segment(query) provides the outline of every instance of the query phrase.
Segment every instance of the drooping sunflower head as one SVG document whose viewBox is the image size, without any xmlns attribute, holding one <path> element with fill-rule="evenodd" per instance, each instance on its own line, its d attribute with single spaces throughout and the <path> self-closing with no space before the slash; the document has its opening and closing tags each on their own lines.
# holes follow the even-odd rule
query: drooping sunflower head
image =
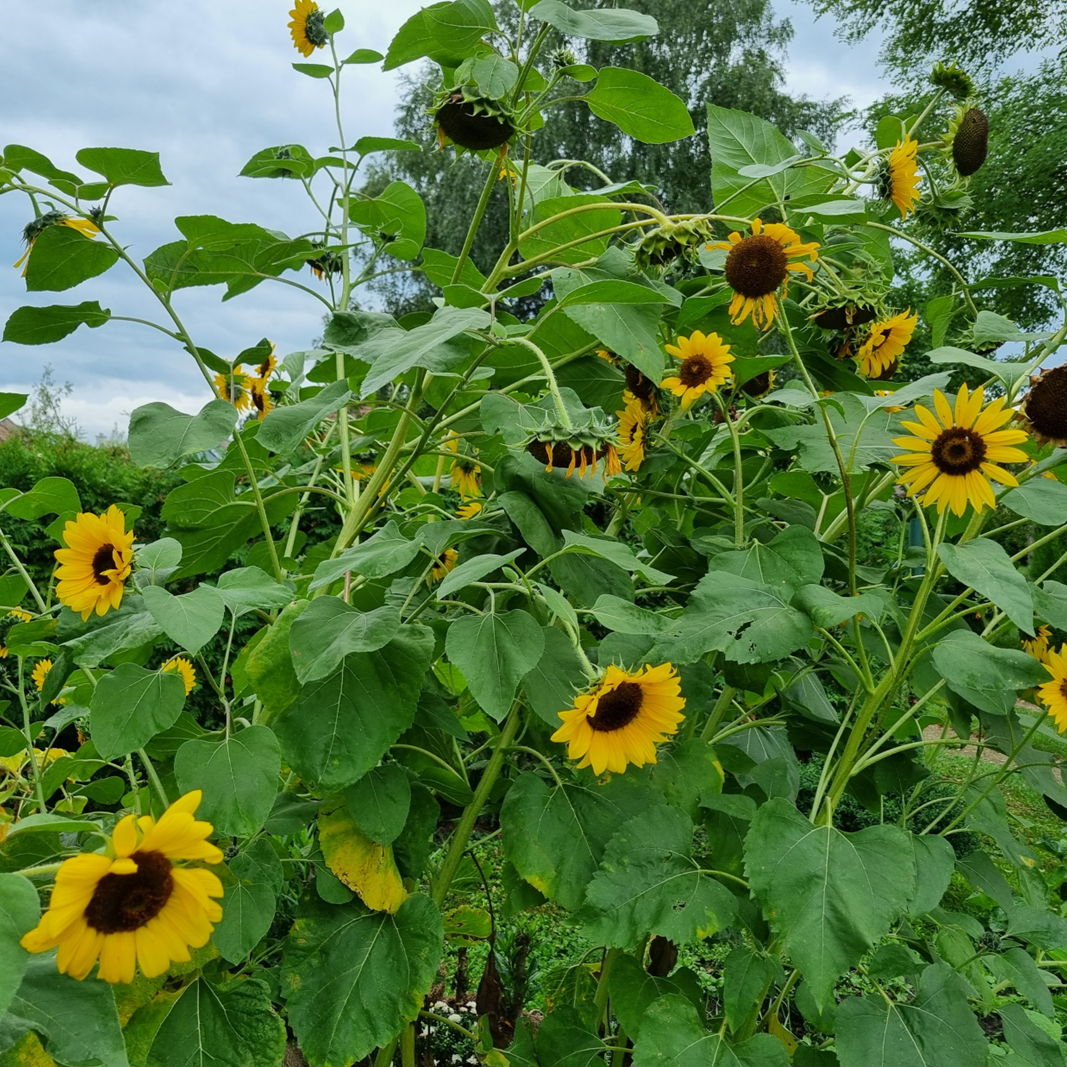
<svg viewBox="0 0 1067 1067">
<path fill-rule="evenodd" d="M 961 177 L 968 177 L 978 171 L 986 160 L 988 154 L 989 120 L 984 111 L 974 106 L 959 106 L 951 122 L 946 137 L 946 144 L 956 170 Z"/>
<path fill-rule="evenodd" d="M 316 257 L 306 260 L 307 265 L 313 274 L 321 281 L 325 281 L 328 275 L 339 275 L 343 273 L 343 263 L 341 254 L 328 249 L 323 249 Z"/>
<path fill-rule="evenodd" d="M 230 403 L 239 411 L 246 411 L 251 405 L 250 387 L 251 377 L 243 372 L 242 364 L 237 364 L 230 375 L 219 373 L 214 376 L 213 382 L 218 397 Z"/>
<path fill-rule="evenodd" d="M 918 189 L 920 179 L 916 157 L 918 142 L 910 137 L 896 144 L 883 164 L 879 188 L 881 196 L 892 201 L 905 219 L 913 210 L 920 197 Z"/>
<path fill-rule="evenodd" d="M 150 816 L 127 815 L 115 827 L 105 853 L 83 853 L 64 861 L 58 872 L 50 904 L 37 927 L 25 934 L 20 942 L 28 952 L 42 953 L 58 946 L 57 970 L 79 980 L 86 978 L 99 960 L 99 977 L 112 984 L 133 982 L 138 964 L 146 978 L 163 974 L 173 962 L 188 962 L 191 949 L 205 945 L 223 912 L 216 899 L 224 895 L 219 877 L 206 869 L 178 866 L 183 860 L 220 864 L 224 854 L 206 839 L 214 832 L 211 824 L 193 817 L 202 795 L 198 789 L 175 801 L 157 821 Z"/>
<path fill-rule="evenodd" d="M 1057 448 L 1067 448 L 1067 363 L 1044 371 L 1040 374 L 1031 378 L 1030 389 L 1021 405 L 1020 412 L 1027 428 L 1039 444 L 1051 443 Z"/>
<path fill-rule="evenodd" d="M 447 548 L 442 554 L 436 557 L 431 572 L 431 581 L 437 582 L 443 579 L 456 565 L 459 557 L 458 550 L 451 548 Z"/>
<path fill-rule="evenodd" d="M 1023 650 L 1040 662 L 1046 662 L 1048 653 L 1050 639 L 1052 635 L 1050 629 L 1044 625 L 1040 625 L 1033 637 L 1023 637 L 1021 642 Z"/>
<path fill-rule="evenodd" d="M 661 387 L 668 390 L 681 399 L 681 408 L 686 411 L 701 396 L 709 392 L 716 392 L 732 375 L 729 365 L 735 358 L 730 351 L 730 346 L 717 334 L 704 335 L 700 330 L 687 337 L 677 336 L 677 345 L 665 345 L 666 350 L 682 362 L 676 374 L 666 377 L 661 383 Z"/>
<path fill-rule="evenodd" d="M 726 281 L 734 293 L 729 310 L 733 324 L 738 325 L 751 316 L 754 324 L 761 329 L 773 323 L 776 313 L 776 296 L 780 288 L 784 297 L 790 271 L 804 273 L 810 282 L 814 274 L 806 261 L 818 260 L 818 242 L 801 243 L 798 233 L 782 223 L 763 224 L 758 217 L 752 223 L 752 234 L 743 237 L 739 232 L 730 233 L 728 241 L 708 245 L 708 249 L 723 249 L 728 251 L 724 272 Z"/>
<path fill-rule="evenodd" d="M 324 47 L 330 39 L 325 27 L 325 15 L 319 8 L 315 0 L 295 0 L 295 8 L 289 12 L 291 20 L 288 24 L 294 46 L 304 57 L 309 57 L 315 49 Z"/>
<path fill-rule="evenodd" d="M 589 767 L 598 775 L 608 771 L 622 774 L 630 763 L 638 767 L 657 762 L 656 745 L 676 733 L 684 717 L 685 700 L 681 695 L 680 680 L 672 664 L 667 663 L 654 667 L 645 664 L 642 670 L 632 673 L 614 665 L 609 665 L 598 682 L 588 691 L 577 697 L 573 708 L 558 714 L 563 724 L 552 736 L 553 741 L 568 743 L 568 758 L 579 760 L 578 769 Z"/>
<path fill-rule="evenodd" d="M 44 687 L 46 677 L 53 666 L 53 662 L 49 657 L 38 661 L 35 665 L 31 673 L 31 678 L 38 693 L 42 692 Z"/>
<path fill-rule="evenodd" d="M 810 317 L 817 327 L 842 333 L 851 328 L 865 325 L 875 319 L 877 315 L 875 307 L 848 301 L 841 303 L 835 301 L 822 308 Z"/>
<path fill-rule="evenodd" d="M 624 375 L 628 392 L 643 405 L 649 414 L 654 416 L 659 414 L 659 410 L 656 383 L 644 375 L 638 368 L 631 364 L 626 364 Z"/>
<path fill-rule="evenodd" d="M 936 504 L 940 515 L 948 506 L 957 517 L 963 514 L 969 502 L 976 511 L 997 506 L 990 479 L 1009 486 L 1018 486 L 1017 478 L 998 464 L 1028 461 L 1026 454 L 1014 446 L 1026 440 L 1027 435 L 1023 430 L 1001 429 L 1013 416 L 1014 409 L 1004 407 L 1004 397 L 999 397 L 983 410 L 984 388 L 969 391 L 967 385 L 961 385 L 954 408 L 940 390 L 933 392 L 936 415 L 920 404 L 914 410 L 920 422 L 902 422 L 915 436 L 895 438 L 894 443 L 910 451 L 891 460 L 907 468 L 899 479 L 911 496 L 923 492 L 922 505 Z"/>
<path fill-rule="evenodd" d="M 65 547 L 54 552 L 59 565 L 56 571 L 58 599 L 86 620 L 94 612 L 102 617 L 109 609 L 120 607 L 126 579 L 132 570 L 134 531 L 125 531 L 125 514 L 113 504 L 104 515 L 81 513 L 72 521 L 66 522 L 63 536 Z"/>
<path fill-rule="evenodd" d="M 506 101 L 492 99 L 480 94 L 476 86 L 462 86 L 446 92 L 435 102 L 434 115 L 440 148 L 450 142 L 459 148 L 471 151 L 481 151 L 503 147 L 516 133 L 514 117 Z"/>
<path fill-rule="evenodd" d="M 710 229 L 706 220 L 687 220 L 680 222 L 666 222 L 646 233 L 637 244 L 634 251 L 636 265 L 642 269 L 667 266 L 679 258 L 685 256 L 699 244 L 708 240 L 710 236 Z"/>
<path fill-rule="evenodd" d="M 546 413 L 544 424 L 525 445 L 525 450 L 543 465 L 547 473 L 556 468 L 565 469 L 568 480 L 577 469 L 579 478 L 596 475 L 599 462 L 603 460 L 603 477 L 620 474 L 622 470 L 616 445 L 617 439 L 615 424 L 604 415 L 600 408 L 593 408 L 574 415 L 568 425 Z"/>
<path fill-rule="evenodd" d="M 857 356 L 858 370 L 861 375 L 870 379 L 883 380 L 891 378 L 898 370 L 900 358 L 911 340 L 918 322 L 918 315 L 910 315 L 910 308 L 904 312 L 873 324 L 867 339 L 861 346 Z"/>
<path fill-rule="evenodd" d="M 28 269 L 28 259 L 37 238 L 50 226 L 59 225 L 74 229 L 85 237 L 93 238 L 101 232 L 92 220 L 68 216 L 61 211 L 51 210 L 39 215 L 24 227 L 22 237 L 27 247 L 22 257 L 14 264 L 14 268 L 23 267 L 22 276 L 26 276 Z"/>
<path fill-rule="evenodd" d="M 7 658 L 9 651 L 6 645 L 7 636 L 12 627 L 22 622 L 27 622 L 32 620 L 34 616 L 30 613 L 20 608 L 14 608 L 5 614 L 0 620 L 0 659 Z"/>
<path fill-rule="evenodd" d="M 1050 717 L 1054 719 L 1057 729 L 1061 734 L 1067 731 L 1067 645 L 1061 645 L 1058 651 L 1048 649 L 1044 663 L 1046 669 L 1052 677 L 1050 681 L 1043 683 L 1038 689 L 1038 697 L 1045 706 Z"/>
<path fill-rule="evenodd" d="M 648 415 L 644 406 L 638 399 L 632 399 L 622 411 L 617 412 L 618 422 L 619 453 L 625 470 L 635 472 L 640 469 L 646 454 L 646 446 Z"/>
<path fill-rule="evenodd" d="M 186 697 L 196 685 L 196 673 L 194 667 L 185 656 L 177 656 L 169 659 L 161 665 L 160 671 L 177 674 L 183 681 Z"/>
</svg>

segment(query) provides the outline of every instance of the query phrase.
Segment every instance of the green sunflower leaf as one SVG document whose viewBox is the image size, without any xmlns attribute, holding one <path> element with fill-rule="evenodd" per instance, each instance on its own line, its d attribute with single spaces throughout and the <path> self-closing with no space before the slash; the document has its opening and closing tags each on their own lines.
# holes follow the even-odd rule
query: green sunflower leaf
<svg viewBox="0 0 1067 1067">
<path fill-rule="evenodd" d="M 73 306 L 22 307 L 13 312 L 5 325 L 2 340 L 27 345 L 47 344 L 60 340 L 72 333 L 83 324 L 95 329 L 107 322 L 111 316 L 110 310 L 101 308 L 98 302 L 92 301 Z"/>
<path fill-rule="evenodd" d="M 121 148 L 84 148 L 76 154 L 77 161 L 89 169 L 104 176 L 110 186 L 135 185 L 146 187 L 166 186 L 170 184 L 160 169 L 159 154 L 141 150 Z"/>
<path fill-rule="evenodd" d="M 221 834 L 252 835 L 260 829 L 270 814 L 278 789 L 278 775 L 281 764 L 280 746 L 272 730 L 261 724 L 239 730 L 222 740 L 189 740 L 175 754 L 174 772 L 183 794 L 194 789 L 204 790 L 198 816 L 211 822 Z"/>
<path fill-rule="evenodd" d="M 281 891 L 284 881 L 283 867 L 273 848 L 266 839 L 256 841 L 245 851 L 230 861 L 229 868 L 235 882 L 226 886 L 222 901 L 223 917 L 213 932 L 212 941 L 225 958 L 235 963 L 242 962 L 268 932 L 276 914 L 277 894 Z"/>
<path fill-rule="evenodd" d="M 1028 584 L 1016 568 L 1003 547 L 998 543 L 985 538 L 976 538 L 958 545 L 943 543 L 937 547 L 938 555 L 951 575 L 966 585 L 971 587 L 1002 609 L 1015 624 L 1028 633 L 1034 633 L 1033 603 Z"/>
<path fill-rule="evenodd" d="M 135 408 L 130 417 L 128 444 L 133 461 L 140 467 L 166 467 L 187 455 L 218 447 L 230 436 L 237 422 L 238 412 L 230 403 L 220 399 L 209 401 L 196 416 L 185 415 L 164 402 L 155 402 Z"/>
<path fill-rule="evenodd" d="M 582 98 L 596 116 L 611 122 L 628 135 L 646 144 L 659 144 L 675 141 L 694 134 L 695 130 L 687 107 L 681 99 L 647 75 L 625 68 L 604 67 L 600 71 L 594 88 Z"/>
<path fill-rule="evenodd" d="M 548 23 L 568 36 L 620 44 L 659 34 L 659 24 L 651 16 L 627 9 L 597 10 L 574 10 L 558 0 L 541 0 L 529 9 L 529 16 Z"/>
<path fill-rule="evenodd" d="M 339 670 L 325 679 L 309 683 L 301 689 L 294 703 L 287 707 L 274 723 L 286 760 L 302 778 L 330 791 L 344 789 L 372 769 L 406 729 L 412 725 L 421 684 L 429 668 L 433 649 L 433 631 L 419 626 L 404 626 L 389 644 L 372 653 L 352 653 L 345 657 Z"/>
<path fill-rule="evenodd" d="M 272 1008 L 267 985 L 257 978 L 238 979 L 216 984 L 202 977 L 184 988 L 159 1027 L 147 1056 L 146 1067 L 202 1067 L 210 1063 L 234 1067 L 279 1067 L 286 1048 L 285 1025 Z"/>
<path fill-rule="evenodd" d="M 290 648 L 295 670 L 301 684 L 319 680 L 334 673 L 348 654 L 356 652 L 374 652 L 389 643 L 399 630 L 401 623 L 400 613 L 395 606 L 389 605 L 364 612 L 336 597 L 321 597 L 313 601 L 294 623 L 290 636 Z"/>
<path fill-rule="evenodd" d="M 192 592 L 176 596 L 159 586 L 149 585 L 142 592 L 145 604 L 156 623 L 168 637 L 183 649 L 195 655 L 209 643 L 222 626 L 225 613 L 225 605 L 221 596 L 212 586 L 199 585 Z"/>
<path fill-rule="evenodd" d="M 694 826 L 684 811 L 653 804 L 619 828 L 606 846 L 599 869 L 589 884 L 579 918 L 584 920 L 584 935 L 598 944 L 629 948 L 637 946 L 650 933 L 660 935 L 682 945 L 728 927 L 737 914 L 736 899 L 729 890 L 702 871 L 691 855 Z"/>
<path fill-rule="evenodd" d="M 89 238 L 71 227 L 57 224 L 47 227 L 35 240 L 27 262 L 26 283 L 28 291 L 64 291 L 105 272 L 118 261 L 118 252 L 100 239 Z"/>
<path fill-rule="evenodd" d="M 948 964 L 938 963 L 925 968 L 920 977 L 917 995 L 911 1003 L 887 1003 L 884 997 L 848 997 L 837 1006 L 835 1030 L 839 1057 L 842 1064 L 862 1064 L 866 1067 L 968 1067 L 987 1062 L 989 1046 L 977 1021 L 967 1002 L 966 984 Z"/>
<path fill-rule="evenodd" d="M 20 875 L 5 873 L 0 875 L 0 1013 L 6 1011 L 18 989 L 30 958 L 30 954 L 19 944 L 22 936 L 36 925 L 40 916 L 40 905 L 36 889 L 30 881 Z"/>
<path fill-rule="evenodd" d="M 811 990 L 818 1007 L 826 1003 L 835 981 L 889 930 L 893 920 L 905 911 L 915 887 L 915 862 L 911 843 L 902 831 L 890 825 L 873 826 L 855 833 L 843 833 L 829 826 L 814 826 L 788 801 L 779 797 L 759 807 L 745 841 L 746 874 L 752 891 Z"/>
<path fill-rule="evenodd" d="M 297 918 L 283 958 L 283 987 L 288 989 L 288 1018 L 302 1050 L 312 1063 L 339 1066 L 361 1060 L 376 1048 L 388 1044 L 417 1014 L 434 979 L 443 945 L 443 923 L 438 907 L 425 895 L 412 895 L 392 914 L 368 912 L 362 905 L 320 906 Z"/>
<path fill-rule="evenodd" d="M 184 683 L 176 673 L 147 670 L 132 663 L 124 663 L 102 677 L 94 690 L 90 705 L 90 723 L 94 742 L 102 759 L 112 759 L 142 748 L 158 733 L 174 725 L 180 715 L 185 699 Z"/>
</svg>

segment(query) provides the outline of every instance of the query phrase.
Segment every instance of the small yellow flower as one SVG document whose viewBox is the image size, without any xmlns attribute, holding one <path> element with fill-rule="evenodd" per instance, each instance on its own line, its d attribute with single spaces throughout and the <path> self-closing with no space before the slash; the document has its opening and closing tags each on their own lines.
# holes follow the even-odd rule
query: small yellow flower
<svg viewBox="0 0 1067 1067">
<path fill-rule="evenodd" d="M 118 609 L 121 603 L 125 582 L 132 570 L 134 531 L 125 531 L 125 514 L 113 504 L 104 515 L 80 513 L 75 520 L 66 522 L 63 535 L 65 546 L 54 553 L 60 565 L 54 574 L 58 580 L 56 592 L 59 601 L 80 614 L 84 623 L 93 612 L 102 617 L 111 608 Z"/>
<path fill-rule="evenodd" d="M 294 9 L 289 12 L 291 19 L 289 26 L 294 46 L 305 58 L 310 56 L 316 48 L 323 48 L 330 38 L 325 30 L 324 21 L 325 17 L 314 0 L 296 0 Z"/>
<path fill-rule="evenodd" d="M 99 978 L 110 983 L 132 983 L 138 964 L 146 978 L 162 975 L 173 962 L 188 962 L 191 948 L 203 947 L 223 913 L 215 898 L 224 896 L 219 877 L 205 869 L 178 866 L 179 861 L 222 863 L 224 853 L 206 840 L 215 830 L 209 822 L 196 820 L 193 815 L 203 795 L 196 789 L 169 806 L 158 822 L 150 816 L 128 815 L 117 823 L 105 853 L 85 852 L 62 862 L 48 908 L 37 927 L 24 935 L 20 943 L 28 952 L 42 953 L 58 946 L 57 970 L 79 980 L 86 978 L 99 960 Z"/>
<path fill-rule="evenodd" d="M 635 472 L 639 470 L 646 453 L 645 445 L 647 432 L 647 416 L 644 406 L 636 398 L 627 404 L 625 409 L 616 413 L 618 418 L 618 433 L 620 444 L 620 454 L 625 470 Z"/>
<path fill-rule="evenodd" d="M 680 680 L 672 664 L 666 663 L 656 667 L 646 666 L 635 674 L 610 664 L 592 690 L 577 697 L 573 708 L 558 714 L 564 724 L 551 736 L 553 741 L 568 743 L 568 758 L 579 760 L 578 768 L 591 767 L 597 776 L 607 771 L 622 773 L 630 763 L 638 767 L 657 762 L 656 744 L 675 734 L 684 718 L 685 699 L 680 695 Z"/>
<path fill-rule="evenodd" d="M 1058 651 L 1049 650 L 1046 658 L 1043 662 L 1052 679 L 1038 687 L 1038 697 L 1047 709 L 1049 715 L 1054 719 L 1057 729 L 1061 734 L 1067 731 L 1067 645 L 1061 645 Z"/>
<path fill-rule="evenodd" d="M 233 370 L 232 375 L 216 374 L 213 381 L 218 397 L 230 403 L 239 411 L 243 411 L 249 408 L 251 401 L 249 388 L 251 379 L 249 375 L 243 373 L 242 365 L 238 364 Z"/>
<path fill-rule="evenodd" d="M 891 460 L 907 468 L 899 480 L 913 496 L 925 491 L 922 505 L 937 504 L 939 515 L 949 506 L 955 515 L 962 516 L 969 502 L 979 513 L 985 506 L 997 506 L 989 479 L 1011 486 L 1019 485 L 1015 476 L 997 464 L 1027 462 L 1026 454 L 1013 446 L 1027 439 L 1025 431 L 1000 429 L 1014 415 L 1014 408 L 1004 408 L 1004 397 L 999 397 L 983 410 L 984 389 L 980 387 L 972 392 L 963 384 L 957 396 L 954 410 L 940 389 L 933 392 L 936 416 L 920 404 L 914 410 L 920 422 L 902 422 L 915 436 L 895 438 L 894 443 L 911 451 Z"/>
<path fill-rule="evenodd" d="M 1047 662 L 1051 632 L 1047 626 L 1041 625 L 1034 636 L 1030 638 L 1024 637 L 1021 642 L 1023 650 L 1040 662 Z"/>
<path fill-rule="evenodd" d="M 903 313 L 873 324 L 869 336 L 860 349 L 857 357 L 859 374 L 870 379 L 890 379 L 898 368 L 900 357 L 911 340 L 918 321 L 918 315 L 911 315 L 909 310 Z"/>
<path fill-rule="evenodd" d="M 783 299 L 787 293 L 789 272 L 804 273 L 809 281 L 813 279 L 813 272 L 806 262 L 791 262 L 791 260 L 818 260 L 818 242 L 801 243 L 799 235 L 789 227 L 780 223 L 763 224 L 757 217 L 752 223 L 752 235 L 743 238 L 739 232 L 730 233 L 728 241 L 707 245 L 708 249 L 723 249 L 729 251 L 724 268 L 725 277 L 734 294 L 729 310 L 734 325 L 742 324 L 750 315 L 758 330 L 773 323 L 777 312 L 776 294 L 781 286 Z"/>
<path fill-rule="evenodd" d="M 881 409 L 889 413 L 896 413 L 905 410 L 905 406 L 889 404 Z M 882 397 L 892 397 L 894 392 L 893 390 L 875 390 L 875 395 Z"/>
<path fill-rule="evenodd" d="M 179 675 L 184 683 L 186 697 L 196 685 L 196 675 L 194 667 L 186 657 L 178 656 L 167 660 L 160 668 L 161 672 L 175 673 Z"/>
<path fill-rule="evenodd" d="M 461 520 L 469 520 L 473 518 L 482 511 L 484 506 L 482 502 L 478 500 L 474 500 L 460 506 L 455 513 L 456 517 Z"/>
<path fill-rule="evenodd" d="M 682 361 L 677 375 L 668 376 L 661 382 L 661 386 L 681 398 L 681 408 L 686 411 L 700 396 L 707 392 L 716 392 L 732 375 L 729 365 L 735 358 L 730 352 L 730 348 L 716 332 L 706 336 L 700 331 L 696 331 L 688 337 L 677 336 L 677 346 L 665 345 L 666 350 Z"/>
<path fill-rule="evenodd" d="M 431 578 L 432 582 L 437 582 L 441 580 L 456 566 L 459 556 L 458 551 L 452 548 L 448 548 L 439 556 L 435 558 L 435 562 L 431 572 Z"/>
<path fill-rule="evenodd" d="M 883 178 L 882 195 L 893 202 L 900 211 L 903 218 L 913 211 L 916 203 L 920 197 L 918 187 L 920 179 L 916 157 L 918 142 L 910 137 L 902 142 L 898 142 L 890 153 Z"/>
</svg>

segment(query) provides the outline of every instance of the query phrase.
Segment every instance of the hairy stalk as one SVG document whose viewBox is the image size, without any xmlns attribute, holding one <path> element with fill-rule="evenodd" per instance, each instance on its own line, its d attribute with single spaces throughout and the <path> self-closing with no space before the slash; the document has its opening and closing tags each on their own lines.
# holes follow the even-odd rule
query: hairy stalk
<svg viewBox="0 0 1067 1067">
<path fill-rule="evenodd" d="M 505 723 L 471 801 L 464 810 L 450 843 L 448 852 L 433 886 L 432 898 L 439 907 L 443 904 L 461 861 L 477 818 L 502 769 L 507 750 L 514 740 L 522 719 L 520 705 L 516 701 Z"/>
<path fill-rule="evenodd" d="M 39 612 L 43 613 L 48 610 L 47 605 L 40 593 L 35 583 L 4 534 L 0 530 L 0 543 L 20 576 L 26 583 L 38 607 Z"/>
<path fill-rule="evenodd" d="M 34 752 L 29 705 L 25 697 L 24 673 L 25 663 L 24 657 L 20 656 L 18 660 L 18 691 L 23 714 L 23 724 L 27 747 L 34 778 L 35 790 L 39 812 L 43 814 L 47 811 L 43 790 L 42 777 L 42 769 Z"/>
</svg>

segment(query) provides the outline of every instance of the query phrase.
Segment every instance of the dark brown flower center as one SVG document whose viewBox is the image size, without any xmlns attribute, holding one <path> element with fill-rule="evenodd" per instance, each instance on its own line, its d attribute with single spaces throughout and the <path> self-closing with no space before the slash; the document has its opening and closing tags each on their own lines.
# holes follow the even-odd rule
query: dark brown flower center
<svg viewBox="0 0 1067 1067">
<path fill-rule="evenodd" d="M 1031 389 L 1025 401 L 1025 414 L 1037 432 L 1048 439 L 1055 441 L 1067 441 L 1067 364 L 1048 371 L 1041 375 Z"/>
<path fill-rule="evenodd" d="M 899 366 L 899 359 L 893 358 L 883 369 L 880 373 L 871 376 L 873 381 L 884 381 L 892 379 L 896 372 Z"/>
<path fill-rule="evenodd" d="M 265 391 L 261 391 L 257 389 L 253 389 L 251 392 L 252 399 L 254 406 L 261 412 L 265 411 L 266 397 Z"/>
<path fill-rule="evenodd" d="M 633 395 L 639 399 L 646 402 L 650 401 L 654 393 L 655 384 L 633 365 L 627 364 L 624 374 L 627 386 Z"/>
<path fill-rule="evenodd" d="M 133 931 L 142 927 L 161 912 L 175 889 L 171 862 L 163 853 L 155 851 L 138 852 L 131 857 L 139 868 L 132 874 L 120 874 L 110 873 L 101 878 L 85 911 L 85 919 L 90 927 L 105 934 Z"/>
<path fill-rule="evenodd" d="M 932 448 L 932 461 L 942 473 L 953 475 L 964 475 L 979 469 L 986 456 L 987 449 L 982 437 L 970 429 L 956 426 L 943 431 L 934 442 Z"/>
<path fill-rule="evenodd" d="M 552 454 L 548 443 L 540 440 L 532 440 L 527 444 L 526 449 L 534 458 L 543 464 L 548 465 L 552 460 Z"/>
<path fill-rule="evenodd" d="M 734 291 L 748 298 L 762 297 L 776 291 L 787 276 L 788 260 L 786 253 L 780 242 L 765 233 L 744 238 L 732 248 L 727 257 L 724 270 L 727 282 Z"/>
<path fill-rule="evenodd" d="M 748 380 L 741 388 L 748 395 L 755 398 L 761 397 L 769 391 L 770 387 L 770 371 L 766 371 Z"/>
<path fill-rule="evenodd" d="M 683 362 L 679 371 L 679 381 L 687 388 L 692 388 L 703 384 L 714 376 L 714 368 L 710 360 L 701 355 L 688 356 Z"/>
<path fill-rule="evenodd" d="M 643 700 L 643 691 L 639 684 L 632 682 L 622 682 L 611 691 L 599 698 L 595 714 L 587 721 L 594 730 L 602 732 L 612 732 L 623 728 L 633 721 L 640 712 Z"/>
<path fill-rule="evenodd" d="M 109 585 L 113 578 L 104 572 L 118 570 L 118 566 L 115 556 L 113 545 L 103 545 L 95 553 L 92 562 L 92 569 L 96 582 L 101 585 Z"/>
<path fill-rule="evenodd" d="M 1064 679 L 1060 684 L 1061 695 L 1067 700 L 1067 679 Z"/>
</svg>

